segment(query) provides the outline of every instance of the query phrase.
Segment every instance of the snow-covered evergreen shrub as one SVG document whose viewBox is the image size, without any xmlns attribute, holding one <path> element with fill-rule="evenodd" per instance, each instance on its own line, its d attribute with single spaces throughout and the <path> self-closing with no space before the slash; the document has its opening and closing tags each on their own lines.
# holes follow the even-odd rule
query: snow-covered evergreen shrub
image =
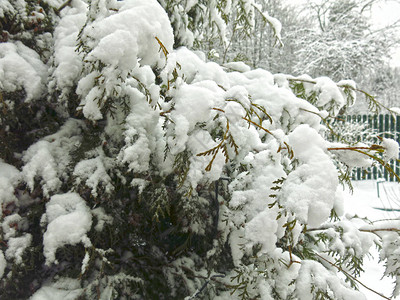
<svg viewBox="0 0 400 300">
<path fill-rule="evenodd" d="M 280 74 L 274 75 L 262 69 L 227 72 L 226 67 L 205 60 L 203 55 L 183 47 L 174 50 L 174 36 L 170 18 L 177 24 L 179 13 L 169 11 L 171 18 L 156 0 L 107 1 L 98 0 L 88 3 L 78 0 L 63 3 L 55 1 L 39 1 L 33 12 L 53 26 L 45 34 L 28 26 L 31 16 L 21 14 L 20 28 L 13 32 L 7 26 L 16 13 L 32 7 L 23 1 L 4 1 L 0 7 L 2 36 L 8 36 L 0 45 L 1 104 L 0 109 L 2 142 L 0 168 L 1 231 L 0 255 L 1 297 L 7 299 L 25 298 L 37 299 L 255 299 L 366 299 L 356 288 L 364 257 L 375 243 L 382 248 L 382 258 L 387 261 L 387 275 L 398 277 L 397 252 L 393 250 L 398 241 L 398 235 L 381 235 L 380 230 L 355 216 L 344 215 L 337 158 L 350 165 L 359 157 L 370 157 L 385 163 L 379 156 L 382 151 L 389 160 L 398 154 L 398 145 L 392 141 L 360 147 L 332 144 L 324 138 L 329 118 L 333 118 L 343 106 L 353 103 L 352 85 L 334 82 L 327 78 L 292 77 Z M 37 37 L 33 43 L 25 38 Z M 168 8 L 167 1 L 160 1 Z"/>
</svg>

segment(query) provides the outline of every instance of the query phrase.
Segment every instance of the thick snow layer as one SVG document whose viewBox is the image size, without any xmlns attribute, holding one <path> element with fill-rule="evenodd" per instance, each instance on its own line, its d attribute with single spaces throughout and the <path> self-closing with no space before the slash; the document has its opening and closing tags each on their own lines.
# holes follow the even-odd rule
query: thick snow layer
<svg viewBox="0 0 400 300">
<path fill-rule="evenodd" d="M 318 99 L 316 105 L 316 106 L 321 108 L 325 108 L 330 105 L 334 108 L 334 113 L 338 113 L 339 111 L 346 103 L 342 93 L 335 82 L 334 82 L 329 78 L 325 77 L 315 78 L 316 82 L 313 88 L 313 90 L 319 93 Z"/>
<path fill-rule="evenodd" d="M 55 256 L 57 249 L 65 245 L 73 245 L 81 243 L 86 247 L 90 247 L 91 243 L 86 233 L 90 230 L 92 223 L 92 215 L 84 200 L 76 193 L 54 195 L 46 205 L 46 212 L 45 217 L 48 224 L 45 232 L 43 236 L 44 254 L 46 260 L 46 264 L 57 263 Z"/>
<path fill-rule="evenodd" d="M 400 115 L 400 108 L 398 107 L 391 107 L 390 110 L 399 115 Z"/>
<path fill-rule="evenodd" d="M 64 14 L 54 31 L 54 51 L 52 65 L 52 79 L 49 85 L 52 89 L 56 88 L 62 92 L 60 97 L 63 99 L 69 91 L 76 83 L 82 70 L 82 62 L 81 58 L 76 50 L 76 43 L 79 31 L 85 23 L 86 19 L 86 5 L 78 1 L 74 1 L 73 7 L 66 7 L 62 12 Z"/>
<path fill-rule="evenodd" d="M 247 65 L 243 62 L 231 62 L 223 64 L 223 66 L 231 70 L 241 72 L 247 72 L 251 70 L 251 67 Z"/>
<path fill-rule="evenodd" d="M 125 126 L 123 127 L 124 131 L 121 135 L 124 139 L 125 145 L 121 150 L 117 158 L 118 158 L 119 163 L 128 165 L 129 169 L 135 172 L 143 172 L 147 171 L 151 162 L 151 158 L 158 161 L 157 156 L 150 157 L 152 153 L 154 153 L 159 145 L 158 144 L 162 138 L 155 138 L 162 134 L 158 125 L 159 112 L 153 109 L 153 107 L 148 105 L 146 98 L 137 88 L 129 87 L 126 92 L 132 100 L 131 103 L 131 112 L 128 116 L 124 117 Z M 142 69 L 147 76 L 143 76 L 143 73 L 141 79 L 144 84 L 153 81 L 151 69 L 144 67 Z M 115 126 L 115 123 L 109 123 Z M 157 102 L 158 98 L 155 99 Z"/>
<path fill-rule="evenodd" d="M 0 158 L 0 178 L 7 178 L 11 181 L 14 181 L 18 179 L 19 173 L 20 173 L 17 168 L 4 162 L 4 160 Z"/>
<path fill-rule="evenodd" d="M 29 300 L 74 300 L 78 298 L 84 290 L 80 288 L 80 284 L 79 280 L 75 279 L 67 278 L 61 278 L 56 282 L 52 284 L 45 285 L 38 290 Z"/>
<path fill-rule="evenodd" d="M 7 264 L 4 256 L 3 251 L 0 250 L 0 280 L 3 277 L 6 266 L 6 264 Z"/>
<path fill-rule="evenodd" d="M 8 247 L 5 253 L 7 259 L 9 260 L 13 259 L 14 260 L 16 264 L 21 264 L 23 260 L 22 255 L 26 248 L 30 246 L 32 239 L 32 235 L 28 233 L 27 233 L 22 236 L 13 238 L 10 238 L 7 242 Z"/>
<path fill-rule="evenodd" d="M 229 89 L 229 80 L 228 78 L 229 74 L 225 73 L 222 67 L 217 64 L 213 62 L 206 62 L 193 52 L 188 49 L 184 47 L 180 47 L 168 56 L 168 59 L 166 67 L 162 72 L 161 75 L 166 82 L 169 77 L 171 81 L 172 77 L 171 73 L 177 68 L 177 63 L 179 64 L 179 68 L 178 72 L 185 78 L 185 82 L 189 84 L 191 83 L 209 80 L 219 85 Z"/>
<path fill-rule="evenodd" d="M 338 184 L 337 171 L 330 157 L 326 152 L 326 141 L 313 129 L 306 125 L 299 125 L 293 132 L 289 134 L 289 144 L 293 149 L 295 156 L 302 164 L 289 174 L 283 187 L 282 190 L 287 207 L 296 214 L 297 218 L 313 227 L 317 227 L 323 223 L 329 216 L 335 202 L 336 196 L 335 196 Z"/>
<path fill-rule="evenodd" d="M 65 175 L 64 173 L 70 162 L 70 152 L 76 147 L 80 145 L 81 139 L 80 135 L 83 122 L 73 119 L 68 119 L 57 133 L 46 137 L 34 144 L 25 151 L 23 157 L 25 164 L 22 170 L 22 175 L 31 190 L 34 188 L 35 179 L 40 178 L 42 186 L 45 196 L 49 196 L 50 192 L 55 191 L 61 186 L 61 180 Z"/>
<path fill-rule="evenodd" d="M 351 150 L 345 150 L 349 147 L 347 144 L 337 143 L 331 143 L 330 146 L 332 148 L 337 148 L 342 150 L 333 150 L 331 151 L 335 156 L 338 160 L 342 162 L 351 168 L 356 167 L 366 168 L 372 166 L 373 160 L 366 155 L 357 151 Z M 352 147 L 368 148 L 368 145 L 361 143 L 357 143 Z M 369 151 L 360 149 L 362 151 Z"/>
<path fill-rule="evenodd" d="M 14 194 L 14 190 L 18 183 L 20 178 L 20 173 L 15 167 L 10 165 L 6 163 L 0 158 L 0 214 L 3 214 L 4 207 L 6 209 L 8 204 L 13 203 L 17 204 L 18 200 Z"/>
<path fill-rule="evenodd" d="M 344 285 L 340 278 L 339 278 L 335 272 L 328 271 L 326 268 L 317 262 L 309 260 L 305 260 L 301 262 L 301 267 L 299 271 L 299 275 L 296 280 L 297 292 L 297 296 L 299 300 L 311 300 L 316 298 L 310 293 L 313 285 L 317 289 L 326 290 L 328 286 L 333 292 L 334 299 L 353 300 L 367 300 L 367 298 L 350 287 L 342 288 Z"/>
<path fill-rule="evenodd" d="M 206 81 L 190 85 L 183 84 L 176 95 L 176 99 L 175 109 L 171 115 L 172 120 L 175 122 L 176 126 L 175 130 L 177 139 L 171 140 L 171 144 L 173 153 L 178 153 L 183 150 L 188 139 L 188 135 L 194 128 L 197 122 L 201 122 L 203 120 L 208 120 L 211 116 L 212 110 L 214 103 L 223 102 L 223 94 L 216 84 L 210 81 Z"/>
<path fill-rule="evenodd" d="M 17 229 L 21 226 L 19 226 L 21 221 L 22 221 L 22 217 L 18 214 L 14 214 L 4 217 L 3 221 L 1 225 L 2 225 L 3 236 L 4 240 L 8 240 L 11 238 L 15 237 L 17 233 Z"/>
<path fill-rule="evenodd" d="M 336 113 L 345 103 L 341 88 L 328 78 L 299 77 L 311 102 L 297 98 L 290 88 L 292 78 L 281 74 L 275 76 L 262 69 L 253 70 L 241 63 L 231 63 L 223 67 L 185 48 L 173 50 L 173 34 L 168 16 L 156 0 L 114 1 L 94 1 L 88 6 L 81 1 L 75 0 L 59 14 L 61 19 L 54 33 L 54 55 L 49 63 L 51 80 L 49 88 L 52 96 L 60 94 L 60 102 L 69 98 L 70 93 L 76 93 L 80 102 L 78 109 L 91 124 L 86 126 L 83 120 L 68 119 L 58 132 L 37 141 L 22 154 L 23 165 L 21 173 L 11 168 L 12 177 L 0 175 L 0 199 L 3 205 L 15 201 L 14 189 L 21 179 L 31 191 L 39 184 L 46 202 L 46 211 L 41 220 L 43 228 L 43 250 L 47 265 L 57 263 L 57 251 L 66 245 L 82 245 L 86 248 L 91 246 L 92 225 L 97 232 L 114 221 L 101 207 L 91 210 L 81 196 L 72 192 L 61 194 L 67 186 L 70 191 L 88 190 L 94 198 L 101 196 L 99 191 L 112 194 L 116 178 L 141 190 L 153 182 L 154 176 L 176 181 L 183 205 L 190 218 L 183 230 L 197 234 L 206 234 L 212 222 L 212 216 L 201 222 L 209 214 L 197 213 L 197 207 L 210 207 L 209 193 L 205 196 L 205 189 L 225 176 L 229 178 L 219 196 L 218 236 L 227 248 L 219 248 L 218 243 L 207 253 L 210 259 L 229 248 L 234 265 L 248 273 L 251 298 L 262 297 L 273 299 L 271 290 L 284 300 L 297 293 L 298 299 L 310 299 L 312 286 L 330 291 L 332 297 L 340 299 L 365 299 L 340 280 L 336 270 L 320 261 L 311 261 L 295 256 L 304 244 L 312 251 L 328 256 L 329 247 L 335 251 L 329 258 L 350 253 L 360 257 L 370 249 L 376 237 L 370 232 L 358 232 L 359 220 L 350 214 L 337 221 L 328 219 L 334 207 L 339 214 L 344 211 L 338 188 L 338 172 L 323 135 L 325 128 L 321 123 L 321 117 Z M 4 215 L 2 226 L 3 237 L 9 246 L 0 255 L 0 274 L 4 272 L 6 258 L 9 264 L 21 262 L 21 256 L 30 246 L 32 235 L 20 231 L 27 219 L 20 209 L 19 214 Z M 63 278 L 51 286 L 45 284 L 31 299 L 66 298 L 81 293 L 79 283 Z M 5 43 L 4 49 L 25 59 L 28 72 L 38 57 L 28 58 L 17 44 Z M 88 272 L 88 279 L 97 277 L 90 263 L 91 255 L 88 250 L 80 260 L 82 273 Z M 313 243 L 305 239 L 320 230 L 327 235 L 331 244 Z M 383 141 L 390 159 L 399 153 L 391 141 Z M 83 140 L 94 126 L 100 133 L 95 143 Z M 16 88 L 39 95 L 35 88 L 21 80 L 21 85 Z M 103 298 L 112 297 L 111 285 L 103 287 Z M 39 85 L 46 72 L 38 63 Z M 244 9 L 251 14 L 253 1 L 247 1 Z M 219 22 L 221 17 L 213 11 L 210 18 Z M 188 285 L 195 290 L 200 282 L 191 281 Z M 276 27 L 280 26 L 275 19 L 266 16 Z M 189 266 L 192 260 L 186 257 L 181 260 Z M 195 0 L 187 3 L 187 9 L 196 4 Z M 352 165 L 357 157 L 346 157 Z M 10 168 L 0 160 L 0 167 Z M 226 66 L 237 71 L 227 72 Z M 340 82 L 353 87 L 351 82 Z M 226 279 L 232 277 L 227 270 Z"/>
<path fill-rule="evenodd" d="M 114 161 L 106 157 L 100 147 L 96 152 L 97 156 L 94 158 L 86 159 L 82 160 L 75 166 L 74 170 L 73 175 L 76 179 L 76 184 L 80 184 L 83 183 L 92 190 L 92 194 L 96 197 L 98 196 L 97 190 L 99 186 L 104 187 L 104 193 L 110 193 L 114 188 L 111 182 L 111 177 L 107 174 L 107 170 L 111 168 Z"/>
<path fill-rule="evenodd" d="M 399 144 L 394 140 L 393 139 L 383 138 L 382 141 L 382 145 L 385 149 L 384 155 L 386 160 L 397 159 L 398 159 L 399 155 Z"/>
<path fill-rule="evenodd" d="M 255 243 L 260 243 L 262 246 L 261 253 L 271 253 L 275 248 L 275 244 L 277 240 L 276 232 L 278 231 L 278 222 L 276 222 L 276 212 L 273 210 L 266 210 L 259 214 L 249 222 L 246 226 L 246 237 L 251 241 Z"/>
<path fill-rule="evenodd" d="M 172 51 L 174 40 L 172 29 L 168 16 L 161 6 L 154 0 L 137 0 L 135 1 L 124 1 L 116 13 L 104 18 L 99 18 L 84 30 L 84 35 L 94 40 L 93 49 L 89 55 L 89 59 L 100 59 L 103 63 L 112 65 L 124 70 L 130 70 L 134 68 L 138 59 L 141 65 L 162 66 L 165 61 L 164 53 L 160 49 L 160 45 L 156 39 L 157 37 L 168 51 Z"/>
<path fill-rule="evenodd" d="M 104 9 L 97 13 L 95 20 L 85 26 L 82 34 L 81 41 L 84 46 L 81 53 L 85 56 L 85 63 L 84 67 L 86 75 L 78 83 L 76 92 L 81 98 L 80 108 L 86 118 L 94 121 L 104 118 L 101 110 L 108 101 L 112 101 L 117 97 L 130 97 L 133 89 L 145 89 L 151 99 L 157 101 L 159 97 L 159 87 L 152 83 L 148 82 L 151 77 L 155 77 L 150 67 L 156 68 L 162 68 L 167 60 L 167 54 L 172 51 L 174 40 L 172 29 L 168 16 L 156 0 L 140 0 L 132 1 L 114 2 L 121 7 L 110 9 Z"/>
<path fill-rule="evenodd" d="M 25 100 L 28 101 L 39 98 L 42 94 L 45 88 L 44 84 L 44 80 L 47 75 L 47 69 L 37 53 L 20 42 L 12 42 L 0 43 L 0 89 L 7 92 L 13 92 L 18 90 L 22 90 L 25 92 L 26 96 Z"/>
</svg>

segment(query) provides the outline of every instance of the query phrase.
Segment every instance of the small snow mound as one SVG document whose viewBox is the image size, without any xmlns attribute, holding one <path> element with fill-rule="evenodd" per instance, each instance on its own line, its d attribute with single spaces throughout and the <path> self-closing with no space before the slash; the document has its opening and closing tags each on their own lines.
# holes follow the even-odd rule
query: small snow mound
<svg viewBox="0 0 400 300">
<path fill-rule="evenodd" d="M 47 229 L 43 237 L 44 251 L 44 255 L 46 258 L 46 264 L 57 263 L 55 256 L 57 249 L 67 244 L 72 245 L 82 242 L 86 248 L 92 244 L 87 236 L 87 232 L 90 230 L 92 223 L 92 215 L 84 200 L 77 193 L 65 193 L 67 194 L 54 195 L 46 205 L 46 216 L 48 224 Z"/>
<path fill-rule="evenodd" d="M 93 22 L 92 26 L 86 27 L 85 34 L 94 40 L 93 51 L 89 54 L 107 64 L 118 65 L 119 68 L 128 70 L 134 68 L 138 58 L 141 65 L 162 66 L 165 62 L 165 57 L 163 51 L 160 51 L 160 45 L 157 39 L 159 40 L 168 52 L 171 52 L 174 42 L 173 31 L 168 16 L 162 7 L 154 0 L 138 0 L 134 1 L 125 1 L 117 13 Z"/>
<path fill-rule="evenodd" d="M 391 111 L 399 115 L 400 115 L 400 108 L 398 107 L 393 107 L 389 109 L 391 110 Z"/>
<path fill-rule="evenodd" d="M 80 284 L 79 280 L 65 277 L 61 277 L 57 282 L 44 285 L 37 291 L 35 293 L 29 300 L 52 300 L 56 299 L 71 300 L 77 299 L 81 295 L 83 290 L 80 288 Z"/>
<path fill-rule="evenodd" d="M 26 95 L 26 101 L 30 101 L 39 97 L 40 97 L 45 88 L 42 80 L 47 73 L 47 69 L 36 52 L 22 44 L 22 43 L 18 41 L 14 43 L 9 42 L 5 43 L 0 43 L 0 90 L 7 92 L 14 92 L 23 89 Z"/>
<path fill-rule="evenodd" d="M 3 253 L 0 249 L 0 280 L 3 277 L 6 266 L 6 261 Z"/>
<path fill-rule="evenodd" d="M 296 214 L 296 218 L 312 227 L 318 227 L 329 218 L 330 213 L 335 204 L 335 196 L 338 184 L 337 171 L 330 157 L 326 152 L 326 142 L 315 130 L 307 125 L 304 124 L 297 127 L 294 131 L 289 134 L 289 144 L 294 152 L 295 157 L 303 164 L 299 166 L 289 174 L 282 188 L 282 193 L 285 199 L 285 204 L 292 212 Z"/>
<path fill-rule="evenodd" d="M 346 102 L 341 92 L 336 83 L 329 78 L 325 77 L 320 77 L 315 79 L 316 83 L 314 89 L 315 91 L 319 92 L 319 96 L 316 105 L 318 107 L 326 109 L 327 107 L 331 107 L 335 114 L 346 104 Z"/>
<path fill-rule="evenodd" d="M 382 141 L 382 145 L 385 149 L 385 152 L 384 152 L 386 160 L 397 159 L 399 155 L 399 145 L 395 140 L 386 138 L 383 138 Z"/>
<path fill-rule="evenodd" d="M 235 71 L 242 72 L 242 73 L 247 72 L 251 70 L 251 67 L 244 63 L 245 62 L 233 62 L 225 63 L 223 66 L 231 70 Z"/>
<path fill-rule="evenodd" d="M 10 238 L 7 243 L 8 247 L 5 254 L 8 260 L 14 259 L 15 263 L 19 264 L 23 263 L 23 259 L 22 256 L 26 248 L 30 246 L 31 244 L 32 239 L 32 235 L 28 233 L 26 233 L 22 236 L 13 238 Z"/>
<path fill-rule="evenodd" d="M 76 42 L 78 37 L 78 33 L 85 23 L 86 17 L 86 6 L 77 9 L 75 4 L 73 8 L 66 10 L 66 14 L 59 22 L 54 31 L 54 48 L 52 75 L 53 80 L 49 84 L 49 88 L 56 88 L 62 91 L 63 94 L 59 97 L 63 98 L 74 85 L 77 81 L 82 71 L 82 62 L 77 51 L 75 51 L 76 47 Z"/>
<path fill-rule="evenodd" d="M 329 145 L 333 148 L 344 149 L 342 150 L 332 150 L 332 152 L 338 160 L 342 162 L 351 168 L 358 167 L 363 168 L 367 168 L 371 166 L 373 162 L 368 156 L 364 154 L 357 151 L 348 150 L 344 150 L 349 147 L 345 144 L 341 143 L 332 143 Z M 358 143 L 352 146 L 355 147 L 359 147 L 363 148 L 364 147 L 368 148 L 367 147 L 369 146 L 363 143 Z"/>
<path fill-rule="evenodd" d="M 20 172 L 13 166 L 6 163 L 0 158 L 0 213 L 3 214 L 3 208 L 7 207 L 8 203 L 17 203 L 18 199 L 15 196 L 14 191 L 15 193 L 14 187 L 18 184 L 20 177 Z"/>
</svg>

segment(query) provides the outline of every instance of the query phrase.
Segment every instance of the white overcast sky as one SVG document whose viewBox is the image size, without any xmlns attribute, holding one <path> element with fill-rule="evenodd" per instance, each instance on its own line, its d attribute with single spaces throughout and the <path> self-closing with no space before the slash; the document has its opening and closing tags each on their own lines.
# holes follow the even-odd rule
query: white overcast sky
<svg viewBox="0 0 400 300">
<path fill-rule="evenodd" d="M 393 0 L 391 1 L 385 1 L 381 3 L 374 5 L 372 12 L 372 16 L 378 26 L 381 27 L 386 25 L 390 25 L 400 19 L 400 0 Z M 400 45 L 398 45 L 398 49 L 393 58 L 392 63 L 394 65 L 400 67 Z M 398 30 L 400 36 L 400 26 Z"/>
</svg>

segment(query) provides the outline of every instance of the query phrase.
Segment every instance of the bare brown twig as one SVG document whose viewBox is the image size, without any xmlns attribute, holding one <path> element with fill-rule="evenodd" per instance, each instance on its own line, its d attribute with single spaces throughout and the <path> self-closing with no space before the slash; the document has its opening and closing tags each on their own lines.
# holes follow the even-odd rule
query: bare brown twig
<svg viewBox="0 0 400 300">
<path fill-rule="evenodd" d="M 69 0 L 65 2 L 57 9 L 55 9 L 55 11 L 58 15 L 61 11 L 62 10 L 69 5 L 71 5 L 69 4 L 73 1 L 71 0 Z"/>
</svg>

